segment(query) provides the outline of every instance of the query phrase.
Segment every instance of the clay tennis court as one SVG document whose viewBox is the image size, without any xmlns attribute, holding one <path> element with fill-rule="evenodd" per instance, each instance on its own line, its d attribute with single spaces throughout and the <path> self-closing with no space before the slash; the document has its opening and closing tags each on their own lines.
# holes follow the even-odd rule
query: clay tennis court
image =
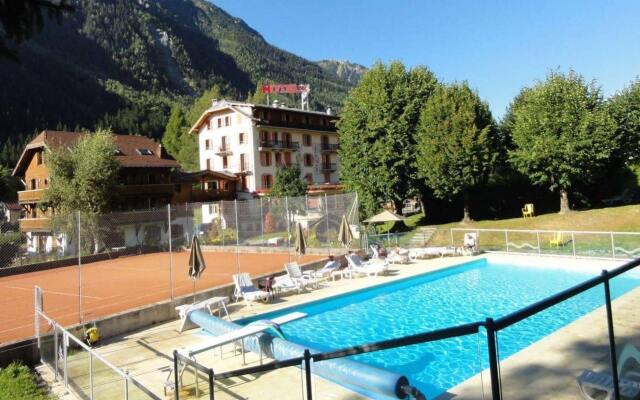
<svg viewBox="0 0 640 400">
<path fill-rule="evenodd" d="M 174 298 L 192 293 L 193 288 L 187 267 L 189 252 L 171 252 L 172 268 L 172 277 L 170 282 L 170 256 L 168 252 L 130 256 L 82 265 L 82 309 L 83 321 L 89 321 L 132 308 L 170 299 L 172 286 Z M 78 267 L 72 266 L 5 277 L 0 278 L 0 344 L 34 335 L 34 285 L 43 288 L 44 312 L 61 324 L 68 325 L 79 322 Z M 239 263 L 240 272 L 247 272 L 253 277 L 263 274 L 283 270 L 283 265 L 290 260 L 304 263 L 325 258 L 326 256 L 312 255 L 299 256 L 283 253 L 256 254 L 252 253 L 218 252 L 203 252 L 207 269 L 196 283 L 196 291 L 232 282 L 232 275 L 237 273 Z"/>
</svg>

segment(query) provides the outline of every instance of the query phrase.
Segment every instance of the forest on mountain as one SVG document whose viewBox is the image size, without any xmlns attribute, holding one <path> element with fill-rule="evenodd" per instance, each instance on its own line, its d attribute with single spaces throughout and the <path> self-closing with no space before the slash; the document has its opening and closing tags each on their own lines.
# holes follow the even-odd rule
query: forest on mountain
<svg viewBox="0 0 640 400">
<path fill-rule="evenodd" d="M 332 70 L 271 45 L 258 33 L 241 20 L 205 0 L 69 0 L 74 11 L 65 13 L 59 21 L 45 19 L 42 29 L 16 49 L 16 59 L 0 57 L 0 121 L 0 164 L 12 167 L 26 142 L 37 132 L 44 129 L 96 129 L 110 126 L 114 132 L 145 135 L 161 139 L 172 108 L 177 105 L 189 109 L 200 96 L 214 87 L 222 96 L 240 100 L 248 100 L 262 83 L 307 83 L 311 85 L 311 109 L 322 110 L 328 107 L 337 109 L 353 83 L 340 77 Z"/>
</svg>

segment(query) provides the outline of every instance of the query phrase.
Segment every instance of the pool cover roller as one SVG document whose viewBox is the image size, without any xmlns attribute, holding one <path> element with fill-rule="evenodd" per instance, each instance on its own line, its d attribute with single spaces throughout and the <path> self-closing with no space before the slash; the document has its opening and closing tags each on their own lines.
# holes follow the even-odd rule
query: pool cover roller
<svg viewBox="0 0 640 400">
<path fill-rule="evenodd" d="M 341 384 L 359 392 L 363 392 L 391 398 L 407 398 L 403 388 L 409 384 L 408 379 L 404 376 L 398 374 L 344 358 L 313 363 L 313 373 L 331 381 Z M 268 357 L 279 360 L 284 360 L 302 356 L 306 347 L 281 339 L 274 331 L 274 335 L 266 333 L 244 339 L 245 347 L 252 352 L 259 353 L 260 349 Z M 201 311 L 192 311 L 188 317 L 190 321 L 212 334 L 218 335 L 242 328 L 237 324 L 224 320 Z M 310 353 L 319 353 L 319 351 L 309 348 Z"/>
</svg>

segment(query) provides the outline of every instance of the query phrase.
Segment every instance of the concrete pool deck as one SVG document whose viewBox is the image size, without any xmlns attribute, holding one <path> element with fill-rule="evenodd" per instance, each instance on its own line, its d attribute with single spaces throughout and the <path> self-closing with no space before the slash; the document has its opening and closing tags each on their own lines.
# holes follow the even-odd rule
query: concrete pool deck
<svg viewBox="0 0 640 400">
<path fill-rule="evenodd" d="M 521 351 L 501 363 L 504 398 L 579 398 L 575 379 L 582 369 L 606 370 L 608 361 L 607 334 L 603 307 L 579 319 Z M 164 399 L 163 387 L 171 366 L 173 350 L 201 342 L 203 337 L 199 328 L 177 333 L 178 320 L 110 339 L 97 348 L 98 353 L 117 366 L 124 369 L 159 396 Z M 408 265 L 391 266 L 390 274 L 386 276 L 328 281 L 321 288 L 299 294 L 285 295 L 268 304 L 258 304 L 248 307 L 240 303 L 231 304 L 229 310 L 234 320 L 312 301 L 445 268 L 484 257 L 498 261 L 504 256 L 484 255 L 477 257 L 456 257 L 421 260 Z M 217 382 L 215 399 L 256 399 L 260 398 L 303 399 L 303 376 L 296 366 L 265 373 L 243 376 Z M 635 289 L 614 302 L 615 325 L 618 342 L 640 343 L 640 289 Z M 197 361 L 212 368 L 218 373 L 242 368 L 242 356 L 232 354 L 232 346 L 225 346 L 222 358 L 219 351 L 200 354 Z M 363 397 L 339 385 L 314 377 L 314 398 L 329 399 L 359 399 Z M 439 398 L 483 399 L 480 376 L 478 375 L 451 389 Z M 570 268 L 593 268 L 597 271 L 621 264 L 598 260 L 557 259 Z M 192 374 L 186 372 L 181 398 L 196 398 Z M 508 256 L 509 262 L 518 262 L 548 264 L 551 259 L 528 256 Z M 483 373 L 485 398 L 490 398 L 489 373 Z M 247 366 L 259 365 L 258 356 L 247 352 Z M 200 378 L 200 398 L 208 398 L 207 384 Z"/>
</svg>

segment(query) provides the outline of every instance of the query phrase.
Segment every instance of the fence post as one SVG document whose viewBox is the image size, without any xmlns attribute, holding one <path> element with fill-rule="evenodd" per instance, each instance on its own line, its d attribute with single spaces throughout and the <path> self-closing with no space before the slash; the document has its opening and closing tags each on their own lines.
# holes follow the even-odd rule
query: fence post
<svg viewBox="0 0 640 400">
<path fill-rule="evenodd" d="M 209 391 L 210 397 L 209 395 L 210 400 L 214 400 L 214 373 L 213 369 L 210 368 L 208 372 L 209 390 Z"/>
<path fill-rule="evenodd" d="M 170 293 L 170 297 L 173 302 L 174 297 L 172 281 L 172 239 L 171 216 L 171 205 L 167 204 L 168 229 L 169 243 L 169 263 Z"/>
<path fill-rule="evenodd" d="M 288 200 L 288 196 L 285 196 L 285 207 L 286 213 L 287 233 L 287 243 L 288 261 L 291 262 L 291 251 L 290 253 L 291 248 L 290 244 L 291 240 L 290 224 L 289 215 Z"/>
<path fill-rule="evenodd" d="M 537 243 L 538 253 L 539 257 L 541 254 L 541 249 L 540 245 L 541 246 L 540 242 L 539 231 L 536 230 Z"/>
<path fill-rule="evenodd" d="M 178 363 L 177 350 L 173 350 L 173 361 L 174 383 L 174 398 L 175 400 L 179 400 L 179 378 Z"/>
<path fill-rule="evenodd" d="M 59 348 L 58 329 L 57 324 L 54 323 L 53 327 L 54 335 L 54 377 L 56 381 L 58 380 L 58 376 L 59 354 Z"/>
<path fill-rule="evenodd" d="M 612 253 L 612 257 L 614 261 L 616 260 L 615 251 L 614 239 L 614 235 L 613 232 L 610 232 L 611 240 Z"/>
<path fill-rule="evenodd" d="M 93 358 L 91 350 L 89 353 L 89 374 L 90 394 L 90 399 L 93 399 L 94 395 L 93 376 Z"/>
<path fill-rule="evenodd" d="M 606 305 L 608 331 L 609 343 L 610 357 L 614 390 L 614 399 L 620 399 L 619 384 L 619 378 L 617 368 L 617 357 L 615 345 L 615 340 L 611 302 L 610 289 L 609 282 L 608 271 L 603 270 L 602 275 L 604 279 L 604 285 Z"/>
<path fill-rule="evenodd" d="M 501 400 L 501 396 L 500 381 L 498 365 L 499 362 L 497 354 L 496 333 L 494 326 L 494 322 L 492 318 L 486 318 L 485 326 L 487 333 L 487 338 L 489 357 L 492 396 L 493 400 Z"/>
<path fill-rule="evenodd" d="M 67 357 L 68 345 L 69 341 L 67 332 L 63 330 L 63 364 L 64 384 L 65 388 L 68 388 L 68 376 L 67 361 Z"/>
<path fill-rule="evenodd" d="M 37 339 L 37 346 L 39 350 L 41 348 L 40 329 L 40 311 L 42 311 L 42 294 L 40 286 L 35 286 L 34 291 L 34 295 L 35 297 L 34 302 L 35 306 L 34 313 L 34 321 L 35 335 Z"/>
<path fill-rule="evenodd" d="M 124 378 L 124 399 L 127 400 L 128 400 L 128 389 L 129 381 L 128 376 Z"/>
<path fill-rule="evenodd" d="M 77 213 L 78 241 L 77 239 L 78 245 L 78 310 L 79 322 L 82 323 L 82 285 L 81 262 L 81 222 L 80 211 L 77 211 Z M 66 362 L 66 355 L 65 357 L 65 364 Z"/>
<path fill-rule="evenodd" d="M 328 204 L 327 195 L 325 191 L 324 195 L 325 205 L 325 215 L 326 235 L 328 253 L 330 256 L 331 250 L 331 245 L 329 235 L 329 223 L 328 208 Z"/>
<path fill-rule="evenodd" d="M 236 235 L 236 255 L 237 273 L 240 273 L 240 269 L 239 250 L 239 235 L 238 214 L 237 201 L 235 198 L 234 200 L 235 215 Z"/>
<path fill-rule="evenodd" d="M 308 349 L 305 349 L 304 354 L 305 371 L 306 385 L 306 390 L 307 400 L 312 400 L 312 393 L 311 370 L 311 364 L 310 366 L 311 355 Z"/>
<path fill-rule="evenodd" d="M 509 245 L 508 236 L 508 232 L 509 231 L 505 230 L 505 237 L 506 251 L 508 255 L 509 253 Z"/>
<path fill-rule="evenodd" d="M 264 217 L 263 208 L 262 197 L 259 198 L 260 204 L 260 216 L 261 236 L 261 245 L 264 246 Z"/>
</svg>

